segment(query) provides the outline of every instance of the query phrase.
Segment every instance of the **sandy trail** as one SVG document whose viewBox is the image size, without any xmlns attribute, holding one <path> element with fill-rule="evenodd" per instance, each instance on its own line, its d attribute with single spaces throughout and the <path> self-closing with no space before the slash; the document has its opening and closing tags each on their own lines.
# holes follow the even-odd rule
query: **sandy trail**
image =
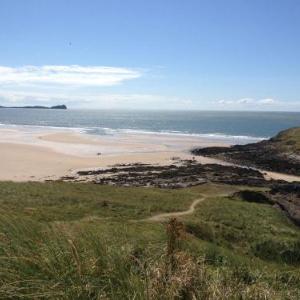
<svg viewBox="0 0 300 300">
<path fill-rule="evenodd" d="M 146 219 L 144 219 L 145 221 L 160 222 L 165 221 L 165 220 L 170 218 L 179 217 L 192 214 L 195 210 L 197 205 L 202 202 L 206 200 L 208 198 L 212 197 L 212 195 L 208 195 L 208 196 L 201 195 L 201 198 L 198 198 L 193 201 L 187 210 L 183 211 L 166 213 L 162 213 L 158 214 Z M 231 195 L 227 193 L 222 193 L 220 194 L 214 195 L 214 197 L 225 197 Z"/>
<path fill-rule="evenodd" d="M 146 219 L 147 221 L 160 222 L 165 220 L 169 218 L 176 217 L 185 216 L 183 215 L 188 215 L 192 214 L 195 210 L 196 207 L 199 203 L 204 201 L 207 197 L 203 196 L 202 197 L 195 200 L 192 203 L 188 209 L 188 210 L 178 212 L 162 213 L 151 217 Z"/>
</svg>

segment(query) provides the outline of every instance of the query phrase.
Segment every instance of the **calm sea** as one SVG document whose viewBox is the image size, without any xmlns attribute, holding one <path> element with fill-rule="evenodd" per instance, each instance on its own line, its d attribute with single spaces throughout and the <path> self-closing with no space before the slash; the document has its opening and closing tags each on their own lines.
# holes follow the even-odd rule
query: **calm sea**
<svg viewBox="0 0 300 300">
<path fill-rule="evenodd" d="M 197 135 L 204 137 L 230 139 L 238 139 L 248 141 L 272 136 L 280 131 L 291 127 L 300 126 L 300 113 L 296 112 L 228 112 L 204 111 L 153 111 L 97 110 L 51 110 L 29 109 L 6 109 L 2 108 L 0 111 L 0 123 L 2 127 L 6 126 L 17 125 L 76 128 L 89 133 L 102 135 L 126 132 L 133 133 L 147 133 Z"/>
</svg>

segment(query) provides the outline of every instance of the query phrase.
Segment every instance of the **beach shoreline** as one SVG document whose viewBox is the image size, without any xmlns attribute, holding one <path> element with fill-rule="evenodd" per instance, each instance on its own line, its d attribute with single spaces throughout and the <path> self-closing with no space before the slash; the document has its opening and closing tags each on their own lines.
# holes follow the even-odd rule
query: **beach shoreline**
<svg viewBox="0 0 300 300">
<path fill-rule="evenodd" d="M 30 130 L 22 128 L 0 128 L 0 157 L 1 161 L 0 178 L 1 181 L 36 181 L 55 180 L 73 173 L 81 169 L 90 169 L 110 167 L 116 164 L 131 164 L 136 163 L 159 164 L 165 165 L 172 164 L 174 158 L 179 158 L 183 160 L 193 158 L 189 151 L 192 147 L 199 146 L 203 147 L 212 146 L 225 146 L 230 144 L 222 141 L 189 136 L 181 136 L 150 134 L 145 135 L 141 134 L 122 134 L 111 136 L 98 136 L 77 132 L 71 130 L 57 129 Z M 200 157 L 195 158 L 203 163 L 207 163 L 214 162 L 214 159 Z"/>
<path fill-rule="evenodd" d="M 91 135 L 78 130 L 53 128 L 23 128 L 19 126 L 13 128 L 0 128 L 0 158 L 1 162 L 0 175 L 0 181 L 17 181 L 15 182 L 57 180 L 66 176 L 73 176 L 78 170 L 92 170 L 111 167 L 115 165 L 128 164 L 172 165 L 175 161 L 194 160 L 202 164 L 234 165 L 231 163 L 213 158 L 192 155 L 190 150 L 196 147 L 227 146 L 232 145 L 232 141 L 226 141 L 214 138 L 207 138 L 184 135 L 152 134 L 140 134 L 126 133 L 111 135 Z M 260 170 L 266 179 L 283 180 L 289 182 L 300 181 L 299 177 L 290 175 Z"/>
</svg>

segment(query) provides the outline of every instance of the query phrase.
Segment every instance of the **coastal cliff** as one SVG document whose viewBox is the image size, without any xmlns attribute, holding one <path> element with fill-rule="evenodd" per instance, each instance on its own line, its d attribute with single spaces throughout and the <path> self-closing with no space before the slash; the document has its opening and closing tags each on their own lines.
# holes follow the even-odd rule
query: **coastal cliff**
<svg viewBox="0 0 300 300">
<path fill-rule="evenodd" d="M 199 155 L 221 159 L 230 162 L 255 168 L 263 169 L 265 170 L 290 174 L 300 176 L 300 127 L 292 128 L 281 132 L 271 139 L 255 143 L 244 145 L 236 145 L 229 147 L 217 147 L 197 148 L 192 150 L 193 155 Z"/>
</svg>

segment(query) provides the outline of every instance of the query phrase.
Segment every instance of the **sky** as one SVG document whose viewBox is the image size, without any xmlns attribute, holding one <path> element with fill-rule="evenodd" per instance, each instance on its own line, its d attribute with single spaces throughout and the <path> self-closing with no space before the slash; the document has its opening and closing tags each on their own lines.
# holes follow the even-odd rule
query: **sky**
<svg viewBox="0 0 300 300">
<path fill-rule="evenodd" d="M 233 110 L 300 111 L 300 0 L 107 0 L 0 0 L 0 105 L 48 105 L 65 104 L 71 108 L 162 109 L 197 110 Z"/>
</svg>

